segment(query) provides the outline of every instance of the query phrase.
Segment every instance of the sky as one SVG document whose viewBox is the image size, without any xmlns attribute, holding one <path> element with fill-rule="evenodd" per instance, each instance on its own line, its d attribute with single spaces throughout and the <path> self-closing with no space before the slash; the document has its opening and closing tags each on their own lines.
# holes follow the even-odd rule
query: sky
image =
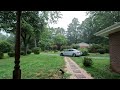
<svg viewBox="0 0 120 90">
<path fill-rule="evenodd" d="M 55 27 L 53 28 L 61 27 L 65 29 L 66 31 L 68 26 L 72 21 L 72 20 L 75 16 L 76 19 L 77 17 L 79 21 L 81 24 L 83 20 L 84 22 L 85 18 L 89 17 L 86 15 L 86 11 L 61 11 L 62 15 L 62 18 L 59 19 L 57 23 L 58 24 L 51 24 L 50 27 Z"/>
</svg>

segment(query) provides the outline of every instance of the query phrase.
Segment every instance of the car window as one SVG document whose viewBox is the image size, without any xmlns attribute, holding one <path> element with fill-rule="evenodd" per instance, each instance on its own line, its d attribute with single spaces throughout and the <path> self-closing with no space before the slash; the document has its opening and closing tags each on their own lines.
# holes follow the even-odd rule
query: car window
<svg viewBox="0 0 120 90">
<path fill-rule="evenodd" d="M 68 50 L 71 51 L 75 51 L 73 50 Z"/>
</svg>

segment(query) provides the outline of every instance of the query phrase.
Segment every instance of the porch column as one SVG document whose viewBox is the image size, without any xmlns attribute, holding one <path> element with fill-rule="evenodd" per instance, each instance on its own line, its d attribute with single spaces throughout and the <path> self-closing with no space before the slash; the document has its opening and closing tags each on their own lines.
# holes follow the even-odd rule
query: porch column
<svg viewBox="0 0 120 90">
<path fill-rule="evenodd" d="M 17 11 L 16 14 L 17 21 L 16 28 L 16 37 L 15 50 L 15 59 L 14 63 L 15 63 L 13 74 L 13 79 L 21 79 L 21 72 L 19 62 L 20 64 L 20 33 L 21 35 L 20 30 L 21 32 L 20 27 L 20 23 L 21 11 Z"/>
</svg>

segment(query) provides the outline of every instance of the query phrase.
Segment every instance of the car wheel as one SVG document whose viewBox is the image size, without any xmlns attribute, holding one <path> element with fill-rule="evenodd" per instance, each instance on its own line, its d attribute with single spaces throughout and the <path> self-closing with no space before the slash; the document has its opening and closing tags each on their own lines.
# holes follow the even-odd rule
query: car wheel
<svg viewBox="0 0 120 90">
<path fill-rule="evenodd" d="M 75 57 L 76 57 L 76 54 L 74 52 L 72 56 Z"/>
</svg>

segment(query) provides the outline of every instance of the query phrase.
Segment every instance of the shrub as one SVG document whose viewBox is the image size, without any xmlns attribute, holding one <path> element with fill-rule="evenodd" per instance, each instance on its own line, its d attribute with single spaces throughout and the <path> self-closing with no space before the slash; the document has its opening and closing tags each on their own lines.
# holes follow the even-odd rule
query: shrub
<svg viewBox="0 0 120 90">
<path fill-rule="evenodd" d="M 32 52 L 32 50 L 27 50 L 27 54 L 31 54 Z"/>
<path fill-rule="evenodd" d="M 109 53 L 109 46 L 108 45 L 104 45 L 103 50 L 104 48 L 105 53 Z"/>
<path fill-rule="evenodd" d="M 85 56 L 89 55 L 88 52 L 89 51 L 83 51 L 82 54 L 82 56 Z"/>
<path fill-rule="evenodd" d="M 89 53 L 97 53 L 98 49 L 101 49 L 103 47 L 101 45 L 97 44 L 93 44 L 92 46 L 88 48 Z"/>
<path fill-rule="evenodd" d="M 9 58 L 10 57 L 14 57 L 15 56 L 15 52 L 13 51 L 9 52 L 8 53 Z"/>
<path fill-rule="evenodd" d="M 105 53 L 105 49 L 98 49 L 98 51 L 100 54 L 104 54 Z"/>
<path fill-rule="evenodd" d="M 22 51 L 21 50 L 20 55 L 25 55 L 25 53 L 26 52 Z"/>
<path fill-rule="evenodd" d="M 6 53 L 10 51 L 12 49 L 11 44 L 6 41 L 0 41 L 0 51 L 4 53 Z"/>
<path fill-rule="evenodd" d="M 0 52 L 0 59 L 3 59 L 4 55 L 4 53 L 2 52 Z"/>
<path fill-rule="evenodd" d="M 80 47 L 80 46 L 76 44 L 72 44 L 72 48 L 75 49 L 81 48 Z"/>
<path fill-rule="evenodd" d="M 52 47 L 54 51 L 57 50 L 57 45 L 53 45 Z"/>
<path fill-rule="evenodd" d="M 35 47 L 33 50 L 34 55 L 35 54 L 39 54 L 40 52 L 40 48 L 39 47 Z"/>
<path fill-rule="evenodd" d="M 83 64 L 85 67 L 89 67 L 93 65 L 93 62 L 91 58 L 85 57 L 84 56 Z"/>
</svg>

